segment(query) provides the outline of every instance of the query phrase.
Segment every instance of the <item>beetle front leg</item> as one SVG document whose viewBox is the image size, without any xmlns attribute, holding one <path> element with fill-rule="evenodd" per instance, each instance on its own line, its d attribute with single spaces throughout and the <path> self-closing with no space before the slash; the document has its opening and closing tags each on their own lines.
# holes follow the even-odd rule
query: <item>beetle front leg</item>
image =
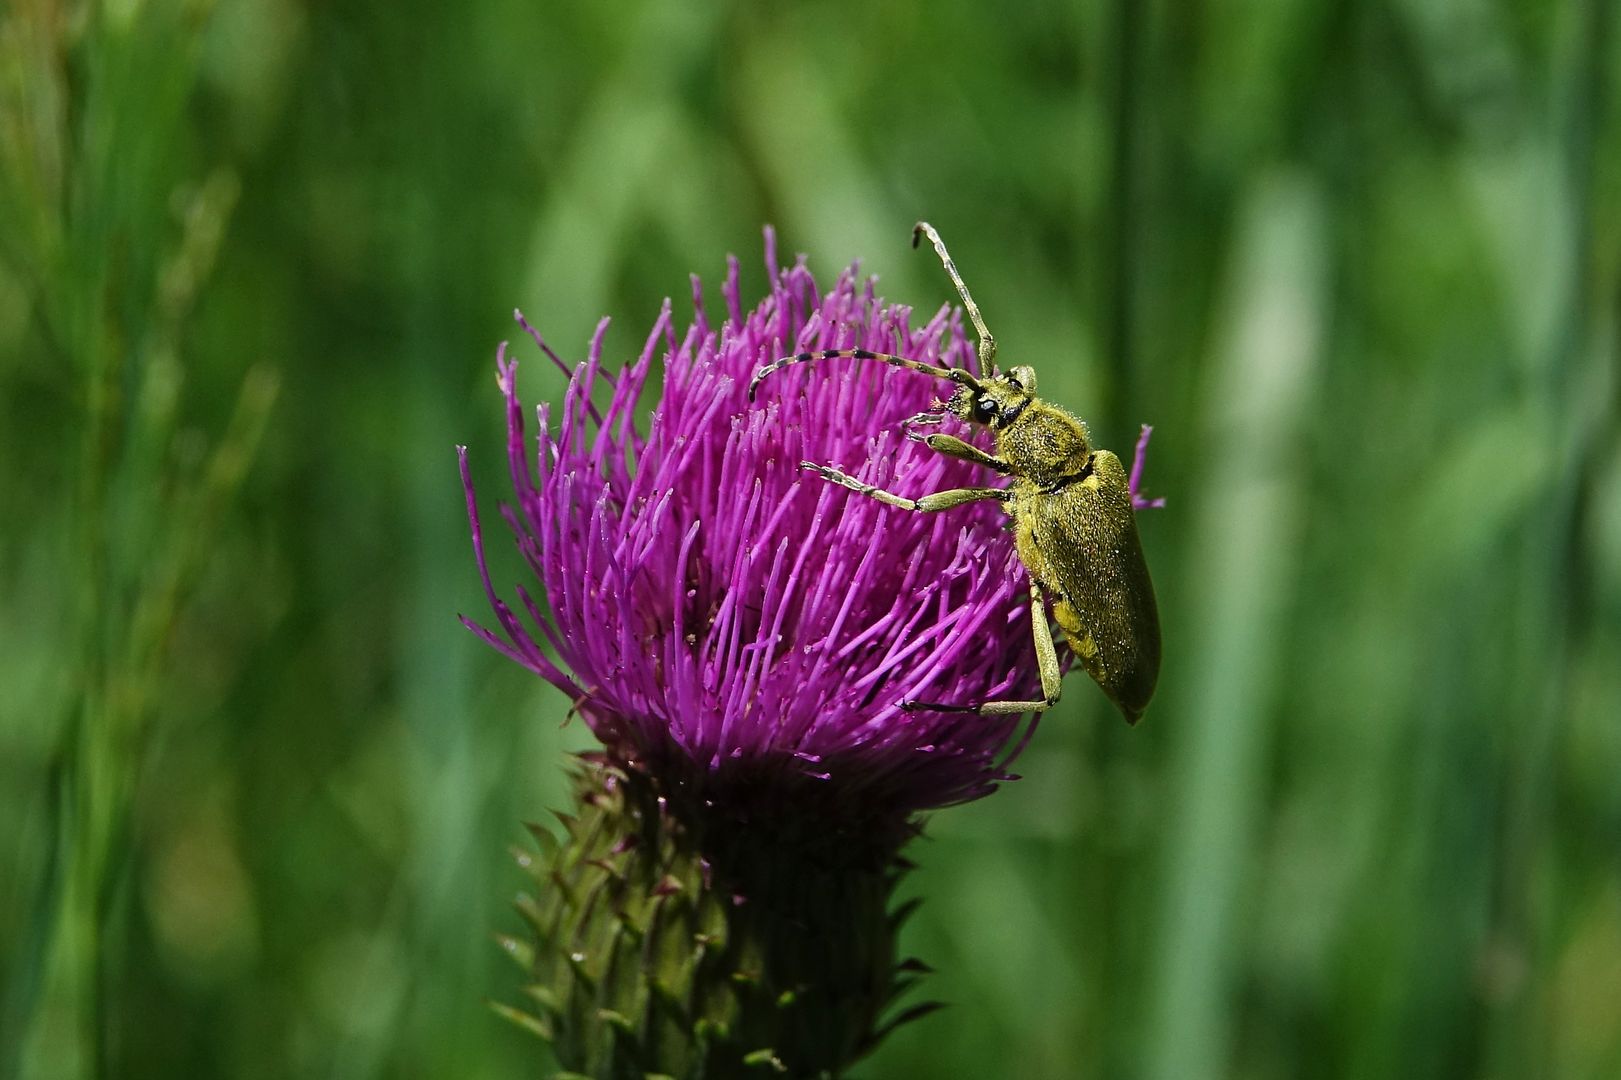
<svg viewBox="0 0 1621 1080">
<path fill-rule="evenodd" d="M 978 501 L 992 499 L 1005 500 L 1010 496 L 1004 488 L 965 488 L 951 489 L 927 495 L 919 499 L 911 499 L 877 488 L 839 470 L 803 460 L 801 468 L 814 472 L 828 480 L 892 506 L 915 512 L 936 512 Z"/>
<path fill-rule="evenodd" d="M 1012 469 L 1006 461 L 989 454 L 959 438 L 947 434 L 937 433 L 924 436 L 908 432 L 908 437 L 920 442 L 936 452 L 988 468 L 1003 474 L 1011 473 Z"/>
<path fill-rule="evenodd" d="M 1033 579 L 1030 586 L 1032 629 L 1044 699 L 1020 701 L 1012 700 L 987 702 L 977 705 L 956 705 L 909 700 L 901 703 L 905 711 L 927 709 L 946 712 L 968 712 L 989 716 L 1045 712 L 1059 701 L 1062 687 L 1062 674 L 1046 610 L 1044 592 Z"/>
</svg>

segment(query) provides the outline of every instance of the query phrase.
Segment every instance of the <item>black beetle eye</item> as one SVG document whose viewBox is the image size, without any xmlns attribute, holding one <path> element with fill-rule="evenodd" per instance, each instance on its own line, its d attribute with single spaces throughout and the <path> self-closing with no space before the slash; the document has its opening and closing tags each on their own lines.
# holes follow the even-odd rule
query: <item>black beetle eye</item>
<svg viewBox="0 0 1621 1080">
<path fill-rule="evenodd" d="M 1012 387 L 1026 394 L 1033 394 L 1036 387 L 1036 377 L 1034 369 L 1028 366 L 1021 365 L 1011 369 L 1003 376 Z"/>
<path fill-rule="evenodd" d="M 987 396 L 982 396 L 975 400 L 975 416 L 981 423 L 987 423 L 997 415 L 997 404 L 993 399 Z"/>
</svg>

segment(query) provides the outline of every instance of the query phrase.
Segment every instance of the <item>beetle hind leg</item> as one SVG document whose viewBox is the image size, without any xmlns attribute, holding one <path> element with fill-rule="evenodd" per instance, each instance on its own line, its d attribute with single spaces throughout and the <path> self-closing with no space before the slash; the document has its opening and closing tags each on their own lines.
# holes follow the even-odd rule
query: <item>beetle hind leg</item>
<svg viewBox="0 0 1621 1080">
<path fill-rule="evenodd" d="M 963 712 L 991 716 L 1044 712 L 1057 703 L 1061 694 L 1062 673 L 1047 616 L 1044 593 L 1039 584 L 1032 580 L 1030 586 L 1032 630 L 1044 698 L 1036 700 L 1009 700 L 985 702 L 977 705 L 959 705 L 907 700 L 900 706 L 907 711 L 930 710 L 946 712 Z"/>
</svg>

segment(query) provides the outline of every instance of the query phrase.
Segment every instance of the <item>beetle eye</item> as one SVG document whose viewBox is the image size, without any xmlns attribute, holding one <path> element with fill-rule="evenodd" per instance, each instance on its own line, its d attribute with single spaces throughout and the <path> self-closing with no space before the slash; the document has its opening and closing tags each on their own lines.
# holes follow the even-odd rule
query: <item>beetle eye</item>
<svg viewBox="0 0 1621 1080">
<path fill-rule="evenodd" d="M 978 398 L 975 403 L 975 415 L 981 422 L 988 423 L 997 413 L 997 406 L 994 400 L 987 396 Z"/>
</svg>

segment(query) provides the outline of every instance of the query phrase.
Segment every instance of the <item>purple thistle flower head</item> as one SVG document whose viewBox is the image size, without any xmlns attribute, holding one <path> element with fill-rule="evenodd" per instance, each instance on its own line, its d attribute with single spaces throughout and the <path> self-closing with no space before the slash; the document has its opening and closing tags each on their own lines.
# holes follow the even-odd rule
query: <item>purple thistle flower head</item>
<svg viewBox="0 0 1621 1080">
<path fill-rule="evenodd" d="M 929 451 L 904 436 L 903 421 L 929 407 L 938 383 L 913 373 L 859 362 L 804 365 L 776 377 L 753 407 L 744 393 L 758 366 L 797 351 L 863 347 L 947 366 L 977 368 L 957 312 L 948 306 L 915 328 L 908 307 L 884 304 L 853 266 L 824 295 L 802 258 L 782 271 L 769 228 L 765 243 L 770 292 L 750 311 L 741 302 L 735 257 L 723 287 L 725 317 L 712 323 L 697 277 L 693 278 L 694 321 L 679 335 L 667 300 L 639 356 L 614 375 L 602 363 L 603 321 L 570 381 L 559 421 L 538 409 L 538 446 L 528 443 L 515 363 L 500 350 L 497 379 L 508 404 L 508 448 L 516 501 L 502 512 L 545 597 L 517 588 L 533 633 L 491 587 L 465 448 L 459 450 L 480 571 L 502 635 L 463 619 L 483 640 L 564 691 L 601 741 L 620 759 L 700 778 L 706 790 L 817 785 L 868 811 L 902 813 L 979 798 L 995 788 L 1035 727 L 1013 742 L 1018 718 L 901 709 L 906 699 L 950 702 L 1032 697 L 1038 689 L 1022 570 L 1000 505 L 981 503 L 930 516 L 899 511 L 800 470 L 800 460 L 831 464 L 887 489 L 923 493 L 984 482 L 973 466 Z M 634 412 L 649 379 L 662 366 L 663 389 L 643 429 Z M 520 315 L 520 323 L 547 357 L 569 371 Z M 964 439 L 975 434 L 949 418 Z"/>
</svg>

